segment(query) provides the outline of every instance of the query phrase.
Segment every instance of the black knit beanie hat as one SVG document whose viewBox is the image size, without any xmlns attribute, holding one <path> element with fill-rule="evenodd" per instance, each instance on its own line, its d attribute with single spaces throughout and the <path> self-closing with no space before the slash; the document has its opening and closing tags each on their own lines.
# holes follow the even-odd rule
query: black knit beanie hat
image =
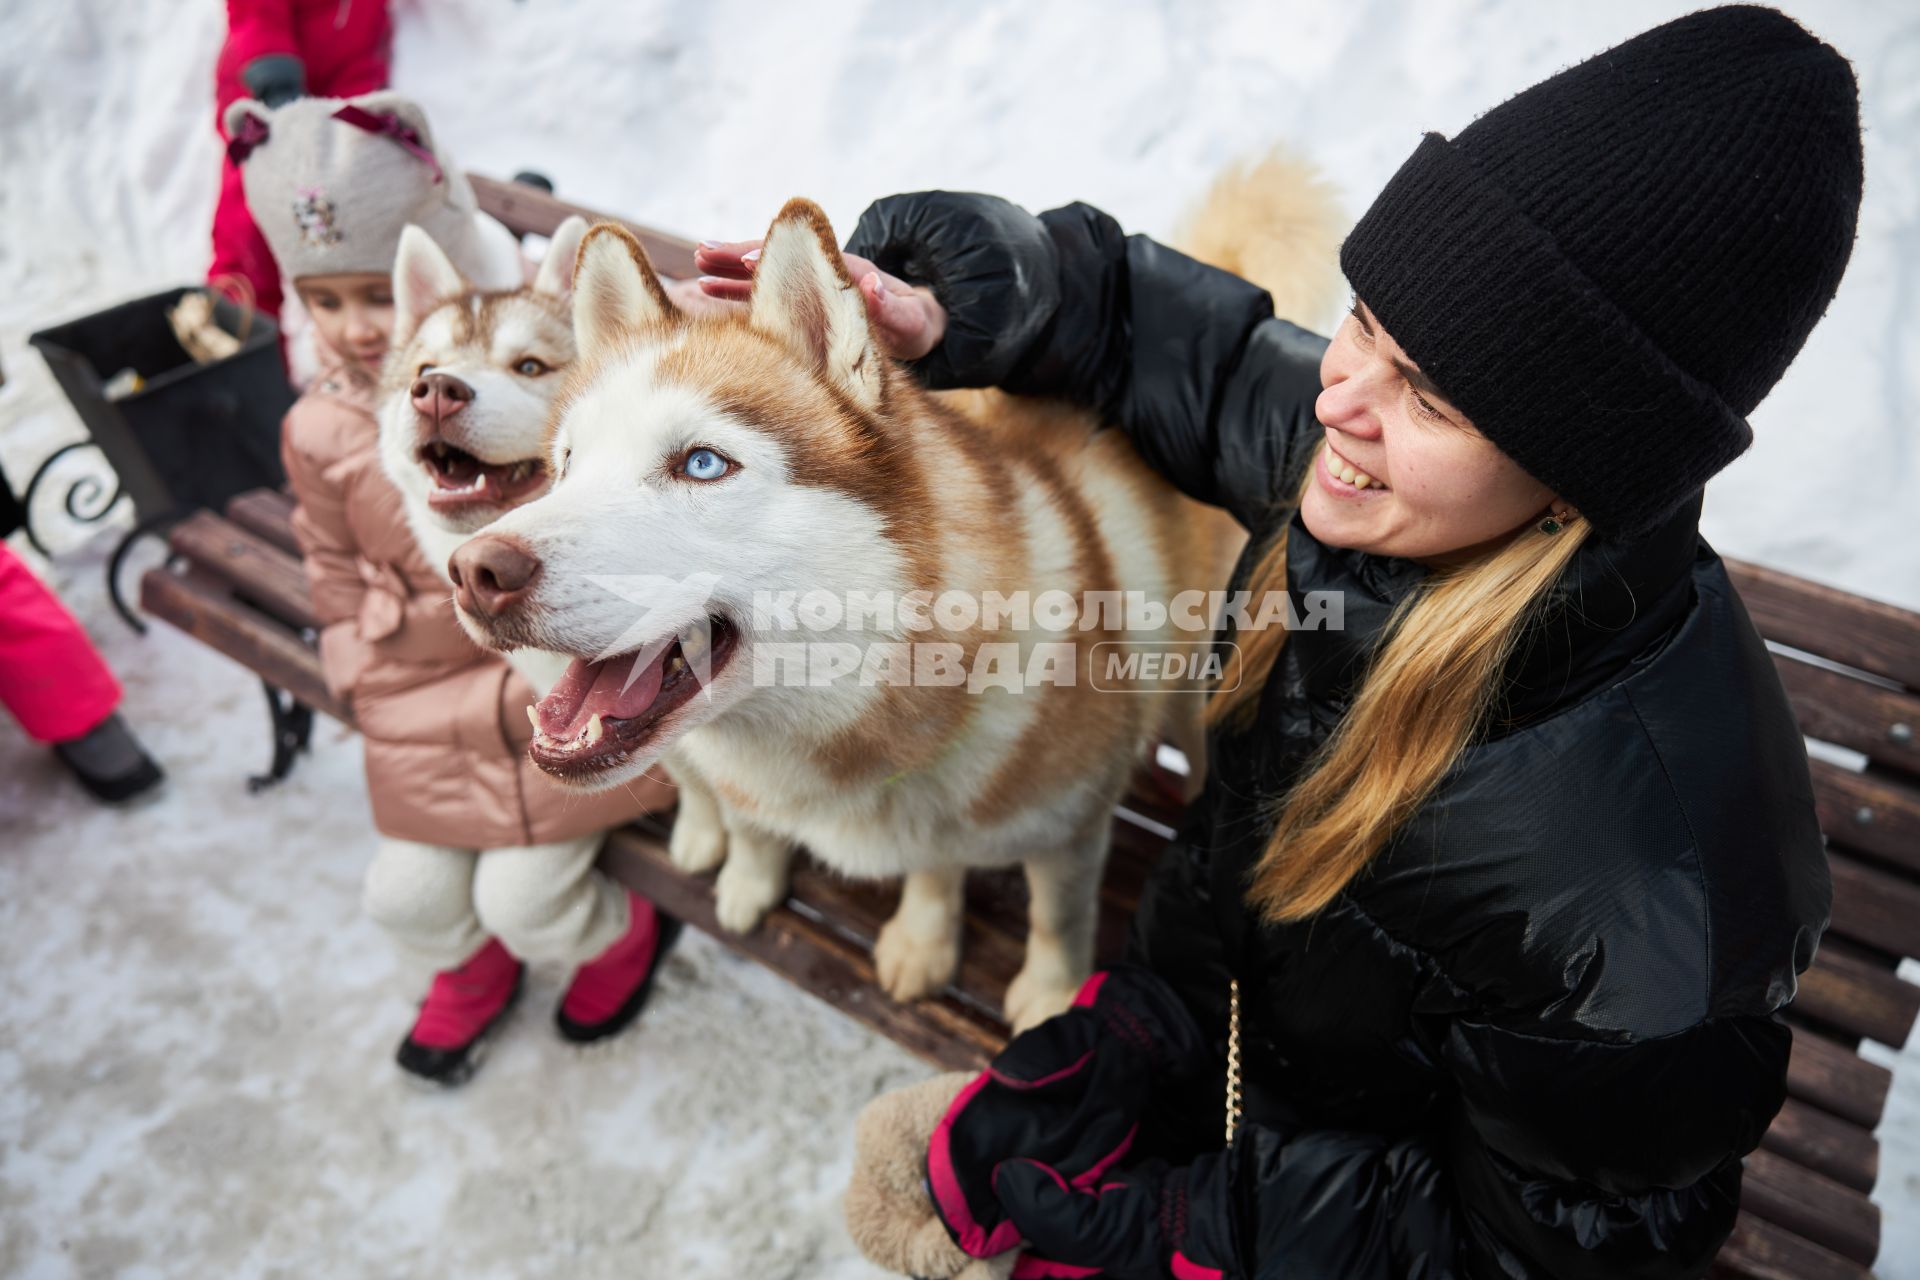
<svg viewBox="0 0 1920 1280">
<path fill-rule="evenodd" d="M 1692 12 L 1558 73 L 1483 114 L 1451 140 L 1429 132 L 1345 240 L 1339 257 L 1348 281 L 1400 346 L 1462 412 L 1520 466 L 1574 506 L 1602 533 L 1628 539 L 1658 524 L 1752 442 L 1746 417 L 1783 374 L 1833 297 L 1851 252 L 1863 179 L 1857 84 L 1845 58 L 1778 11 L 1751 5 Z"/>
</svg>

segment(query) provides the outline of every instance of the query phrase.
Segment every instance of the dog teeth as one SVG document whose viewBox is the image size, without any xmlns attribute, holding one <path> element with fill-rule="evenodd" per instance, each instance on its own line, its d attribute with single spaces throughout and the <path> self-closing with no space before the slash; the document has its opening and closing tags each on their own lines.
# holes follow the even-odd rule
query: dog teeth
<svg viewBox="0 0 1920 1280">
<path fill-rule="evenodd" d="M 687 662 L 696 661 L 707 652 L 711 642 L 710 629 L 711 623 L 701 623 L 693 626 L 679 636 L 680 652 L 677 656 Z"/>
<path fill-rule="evenodd" d="M 528 704 L 526 710 L 530 723 L 536 731 L 540 731 L 541 725 L 534 704 Z"/>
<path fill-rule="evenodd" d="M 605 731 L 600 713 L 594 713 L 589 720 L 585 733 L 585 741 L 589 744 L 597 743 L 603 736 Z"/>
</svg>

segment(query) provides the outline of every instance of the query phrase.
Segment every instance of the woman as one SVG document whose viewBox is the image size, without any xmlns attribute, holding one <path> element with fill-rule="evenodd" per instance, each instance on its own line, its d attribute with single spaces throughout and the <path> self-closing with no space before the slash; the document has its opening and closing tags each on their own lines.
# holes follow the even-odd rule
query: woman
<svg viewBox="0 0 1920 1280">
<path fill-rule="evenodd" d="M 864 216 L 850 246 L 877 327 L 932 382 L 1061 395 L 1105 411 L 1182 490 L 1232 510 L 1253 534 L 1234 586 L 1344 592 L 1346 629 L 1245 637 L 1242 685 L 1214 695 L 1207 787 L 1141 901 L 1130 968 L 1088 985 L 1079 1008 L 1016 1039 L 951 1112 L 931 1154 L 933 1193 L 955 1239 L 976 1255 L 1025 1241 L 1048 1275 L 1367 1277 L 1699 1276 L 1732 1229 L 1741 1165 L 1781 1105 L 1791 1034 L 1779 1017 L 1825 926 L 1831 897 L 1804 749 L 1768 656 L 1697 525 L 1703 483 L 1749 444 L 1745 419 L 1785 370 L 1836 290 L 1851 248 L 1862 179 L 1857 92 L 1846 60 L 1774 10 L 1733 6 L 1687 15 L 1554 76 L 1486 114 L 1450 141 L 1428 134 L 1341 247 L 1356 303 L 1330 343 L 1269 315 L 1265 294 L 1135 235 L 1081 204 L 1033 217 L 992 197 L 931 193 L 883 199 Z M 1240 1103 L 1236 1127 L 1223 1100 L 1236 1005 Z M 738 246 L 709 246 L 704 265 L 717 276 L 744 276 Z"/>
</svg>

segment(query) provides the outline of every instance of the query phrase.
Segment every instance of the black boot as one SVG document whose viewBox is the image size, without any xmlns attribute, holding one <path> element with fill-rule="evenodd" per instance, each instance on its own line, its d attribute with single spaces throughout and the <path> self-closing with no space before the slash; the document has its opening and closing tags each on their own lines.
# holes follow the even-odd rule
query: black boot
<svg viewBox="0 0 1920 1280">
<path fill-rule="evenodd" d="M 52 750 L 73 775 L 97 798 L 110 802 L 124 801 L 151 789 L 164 778 L 163 770 L 147 754 L 119 714 L 115 712 L 86 734 L 74 739 L 53 744 Z"/>
</svg>

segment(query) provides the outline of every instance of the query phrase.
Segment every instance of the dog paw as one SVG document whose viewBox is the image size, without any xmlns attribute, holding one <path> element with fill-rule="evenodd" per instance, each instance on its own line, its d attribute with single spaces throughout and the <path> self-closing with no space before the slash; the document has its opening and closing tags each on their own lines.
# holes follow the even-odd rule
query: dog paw
<svg viewBox="0 0 1920 1280">
<path fill-rule="evenodd" d="M 683 814 L 674 824 L 668 843 L 669 856 L 675 868 L 690 874 L 704 874 L 722 865 L 727 855 L 727 832 L 724 824 L 718 821 L 703 822 Z"/>
<path fill-rule="evenodd" d="M 874 948 L 876 974 L 882 988 L 895 1000 L 906 1002 L 930 995 L 951 981 L 957 970 L 959 958 L 959 938 L 956 932 L 932 938 L 915 932 L 896 918 L 883 926 Z"/>
<path fill-rule="evenodd" d="M 1059 965 L 1030 956 L 1022 969 L 1009 986 L 1003 1006 L 1004 1015 L 1016 1035 L 1067 1010 L 1084 982 L 1084 975 L 1077 978 Z"/>
<path fill-rule="evenodd" d="M 721 927 L 731 932 L 745 934 L 755 929 L 768 912 L 785 899 L 786 886 L 782 881 L 748 868 L 740 859 L 731 859 L 724 865 L 715 886 L 716 918 Z"/>
</svg>

